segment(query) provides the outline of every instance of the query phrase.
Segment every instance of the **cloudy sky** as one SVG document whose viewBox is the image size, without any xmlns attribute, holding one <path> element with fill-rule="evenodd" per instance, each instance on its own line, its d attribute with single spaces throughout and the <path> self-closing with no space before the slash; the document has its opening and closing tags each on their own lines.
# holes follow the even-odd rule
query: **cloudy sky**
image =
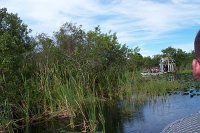
<svg viewBox="0 0 200 133">
<path fill-rule="evenodd" d="M 161 50 L 170 46 L 176 48 L 180 48 L 188 52 L 194 49 L 193 46 L 194 38 L 200 27 L 200 0 L 0 0 L 0 8 L 7 7 L 8 12 L 17 13 L 18 15 L 29 28 L 33 30 L 33 34 L 38 34 L 43 32 L 52 35 L 53 32 L 58 30 L 61 25 L 66 22 L 71 22 L 76 23 L 79 25 L 83 25 L 83 29 L 87 31 L 95 28 L 99 24 L 103 32 L 107 32 L 110 30 L 117 33 L 119 42 L 126 43 L 129 48 L 134 48 L 138 45 L 141 49 L 140 53 L 145 56 L 150 56 L 161 53 Z"/>
</svg>

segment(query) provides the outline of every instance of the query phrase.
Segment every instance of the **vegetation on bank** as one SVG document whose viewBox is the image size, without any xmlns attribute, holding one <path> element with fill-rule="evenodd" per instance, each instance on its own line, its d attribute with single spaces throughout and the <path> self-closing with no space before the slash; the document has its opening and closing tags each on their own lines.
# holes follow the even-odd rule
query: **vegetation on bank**
<svg viewBox="0 0 200 133">
<path fill-rule="evenodd" d="M 169 82 L 165 80 L 144 80 L 134 72 L 146 67 L 157 66 L 160 58 L 164 56 L 173 56 L 177 62 L 178 68 L 186 68 L 190 64 L 193 57 L 193 53 L 187 53 L 179 49 L 177 50 L 170 47 L 164 50 L 162 55 L 156 55 L 152 58 L 148 57 L 143 57 L 139 52 L 139 48 L 130 49 L 125 45 L 120 44 L 117 39 L 116 33 L 102 33 L 99 26 L 90 31 L 84 31 L 81 26 L 71 23 L 66 23 L 51 37 L 43 33 L 34 37 L 30 36 L 31 31 L 16 14 L 8 13 L 6 8 L 0 9 L 0 88 L 0 130 L 11 131 L 22 128 L 28 131 L 28 125 L 52 118 L 65 119 L 69 119 L 69 125 L 72 129 L 79 125 L 79 130 L 86 132 L 92 132 L 98 130 L 100 125 L 105 132 L 105 120 L 103 115 L 104 103 L 117 97 L 121 98 L 132 95 L 132 93 L 140 93 L 154 95 L 160 93 L 160 90 L 169 91 L 174 88 L 178 88 L 182 87 L 179 83 L 173 82 Z M 79 120 L 75 121 L 78 116 Z"/>
<path fill-rule="evenodd" d="M 153 96 L 157 96 L 166 95 L 170 93 L 170 92 L 183 90 L 186 86 L 187 85 L 176 80 L 170 81 L 170 79 L 162 79 L 162 77 L 158 78 L 160 79 L 149 78 L 145 79 L 143 78 L 137 79 L 136 83 L 135 84 L 135 93 L 137 93 L 139 95 Z"/>
</svg>

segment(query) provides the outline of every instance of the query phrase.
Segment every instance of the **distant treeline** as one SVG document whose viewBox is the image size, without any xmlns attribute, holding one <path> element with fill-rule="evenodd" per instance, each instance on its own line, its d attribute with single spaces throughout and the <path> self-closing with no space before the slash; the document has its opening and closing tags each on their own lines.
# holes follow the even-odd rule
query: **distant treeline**
<svg viewBox="0 0 200 133">
<path fill-rule="evenodd" d="M 176 49 L 172 47 L 168 47 L 168 48 L 161 50 L 162 54 L 158 54 L 153 56 L 154 57 L 146 56 L 148 57 L 144 57 L 137 51 L 141 50 L 137 47 L 133 50 L 134 52 L 130 54 L 129 59 L 130 57 L 130 61 L 128 62 L 132 63 L 132 67 L 133 65 L 135 69 L 136 68 L 140 70 L 140 68 L 145 68 L 159 66 L 160 59 L 164 57 L 170 57 L 174 59 L 176 64 L 177 68 L 178 71 L 191 70 L 192 70 L 192 66 L 191 65 L 192 59 L 194 59 L 195 58 L 194 53 L 194 51 L 188 52 L 186 52 L 181 49 Z M 193 47 L 192 45 L 191 47 Z"/>
</svg>

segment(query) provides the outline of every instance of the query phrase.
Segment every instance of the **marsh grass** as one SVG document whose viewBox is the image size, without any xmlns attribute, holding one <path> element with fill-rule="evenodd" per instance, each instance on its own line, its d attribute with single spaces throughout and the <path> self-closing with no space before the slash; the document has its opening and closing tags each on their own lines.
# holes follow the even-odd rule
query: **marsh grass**
<svg viewBox="0 0 200 133">
<path fill-rule="evenodd" d="M 165 95 L 170 94 L 168 93 L 180 90 L 183 90 L 188 85 L 185 83 L 183 83 L 177 80 L 169 80 L 168 75 L 164 75 L 166 76 L 158 77 L 152 77 L 144 78 L 140 76 L 136 76 L 135 80 L 134 89 L 134 93 L 139 94 L 150 96 L 154 96 Z"/>
<path fill-rule="evenodd" d="M 72 129 L 78 125 L 80 125 L 82 131 L 88 132 L 93 132 L 97 130 L 97 125 L 104 124 L 104 120 L 103 116 L 101 112 L 102 108 L 102 97 L 97 94 L 95 89 L 86 88 L 85 83 L 74 77 L 68 69 L 62 71 L 58 71 L 58 68 L 55 64 L 51 67 L 41 68 L 39 72 L 31 79 L 27 79 L 21 74 L 22 79 L 22 83 L 15 83 L 15 88 L 11 88 L 3 91 L 5 97 L 1 97 L 1 101 L 0 108 L 1 108 L 0 115 L 1 125 L 9 132 L 15 131 L 15 129 L 24 128 L 27 133 L 28 131 L 29 125 L 42 121 L 49 120 L 54 118 L 65 119 L 69 119 L 70 123 L 69 125 Z M 77 122 L 77 119 L 82 119 L 82 122 Z M 102 120 L 98 124 L 98 119 Z M 66 73 L 63 71 L 69 71 Z M 101 126 L 104 127 L 104 125 Z"/>
<path fill-rule="evenodd" d="M 23 75 L 21 75 L 21 81 L 12 83 L 12 86 L 6 86 L 2 93 L 4 94 L 0 99 L 1 100 L 0 105 L 1 110 L 0 113 L 1 126 L 8 132 L 14 132 L 15 130 L 20 128 L 27 132 L 29 131 L 29 126 L 42 121 L 47 121 L 53 119 L 66 119 L 70 122 L 67 126 L 73 131 L 73 129 L 79 127 L 78 130 L 84 132 L 95 132 L 99 129 L 106 133 L 104 113 L 103 114 L 104 104 L 110 103 L 108 101 L 125 100 L 130 100 L 133 95 L 139 95 L 143 98 L 137 99 L 133 99 L 142 105 L 144 102 L 144 97 L 149 96 L 165 95 L 169 92 L 184 88 L 184 84 L 177 81 L 169 81 L 164 78 L 144 78 L 135 72 L 126 72 L 115 75 L 113 74 L 113 70 L 108 70 L 104 73 L 95 75 L 79 70 L 69 69 L 69 66 L 60 66 L 56 64 L 50 65 L 48 64 L 44 66 L 39 66 L 39 71 L 35 72 L 31 78 L 27 78 Z M 122 112 L 129 112 L 125 107 Z"/>
</svg>

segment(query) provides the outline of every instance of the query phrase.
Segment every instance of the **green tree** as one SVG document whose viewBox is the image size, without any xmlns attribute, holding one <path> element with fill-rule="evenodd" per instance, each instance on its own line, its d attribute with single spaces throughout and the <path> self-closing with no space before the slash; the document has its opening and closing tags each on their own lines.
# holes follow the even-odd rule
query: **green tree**
<svg viewBox="0 0 200 133">
<path fill-rule="evenodd" d="M 135 54 L 140 52 L 140 48 L 138 46 L 133 49 L 133 53 Z"/>
<path fill-rule="evenodd" d="M 173 47 L 169 47 L 167 48 L 162 50 L 163 54 L 162 56 L 165 57 L 172 57 L 175 61 L 176 65 L 179 70 L 187 69 L 191 69 L 191 64 L 192 60 L 194 57 L 194 53 L 193 51 L 189 53 L 186 52 L 179 48 L 180 49 L 171 48 Z"/>
<path fill-rule="evenodd" d="M 77 48 L 77 47 L 81 47 L 84 46 L 85 42 L 85 33 L 83 29 L 82 31 L 82 25 L 77 26 L 76 24 L 66 22 L 66 23 L 62 25 L 59 31 L 55 33 L 55 37 L 57 42 L 57 44 L 61 49 L 65 50 L 68 54 L 76 52 Z"/>
<path fill-rule="evenodd" d="M 57 57 L 59 53 L 58 52 L 58 48 L 57 48 L 55 43 L 52 38 L 43 33 L 36 36 L 35 41 L 37 45 L 36 44 L 35 50 L 34 57 L 35 55 L 35 60 L 38 64 L 41 63 L 39 64 L 55 63 L 55 59 L 57 61 L 59 61 L 59 58 Z"/>
<path fill-rule="evenodd" d="M 6 8 L 1 8 L 3 9 L 0 9 L 0 55 L 0 72 L 4 74 L 4 76 L 7 75 L 10 77 L 14 76 L 17 73 L 19 73 L 19 71 L 22 66 L 23 59 L 26 57 L 26 53 L 31 51 L 33 48 L 32 38 L 28 34 L 32 31 L 27 28 L 27 25 L 23 24 L 21 19 L 16 15 L 18 14 L 8 13 Z"/>
<path fill-rule="evenodd" d="M 132 66 L 129 66 L 133 68 L 130 70 L 138 70 L 142 68 L 143 68 L 144 63 L 143 60 L 143 56 L 139 53 L 133 53 L 130 55 L 129 64 Z"/>
<path fill-rule="evenodd" d="M 105 34 L 101 32 L 101 30 L 99 26 L 97 27 L 96 27 L 94 31 L 89 31 L 87 34 L 87 45 L 89 49 L 90 52 L 89 52 L 93 60 L 94 61 L 100 65 L 107 67 L 111 66 L 116 65 L 119 67 L 126 62 L 127 58 L 126 57 L 128 50 L 129 49 L 125 46 L 127 45 L 122 45 L 118 42 L 117 38 L 116 33 L 113 33 L 113 34 L 110 32 Z"/>
<path fill-rule="evenodd" d="M 148 57 L 144 57 L 143 60 L 144 66 L 145 68 L 149 68 L 153 67 L 152 60 L 150 56 L 146 56 Z"/>
<path fill-rule="evenodd" d="M 158 54 L 159 55 L 154 55 L 152 59 L 152 65 L 155 66 L 159 66 L 160 61 L 162 57 L 162 55 Z"/>
<path fill-rule="evenodd" d="M 176 53 L 175 53 L 174 57 L 173 57 L 176 62 L 177 67 L 180 67 L 182 64 L 183 66 L 186 65 L 186 60 L 187 56 L 186 52 L 181 49 L 177 49 Z"/>
<path fill-rule="evenodd" d="M 169 47 L 167 48 L 162 50 L 163 55 L 166 57 L 172 57 L 173 58 L 176 53 L 176 49 L 171 47 Z"/>
</svg>

